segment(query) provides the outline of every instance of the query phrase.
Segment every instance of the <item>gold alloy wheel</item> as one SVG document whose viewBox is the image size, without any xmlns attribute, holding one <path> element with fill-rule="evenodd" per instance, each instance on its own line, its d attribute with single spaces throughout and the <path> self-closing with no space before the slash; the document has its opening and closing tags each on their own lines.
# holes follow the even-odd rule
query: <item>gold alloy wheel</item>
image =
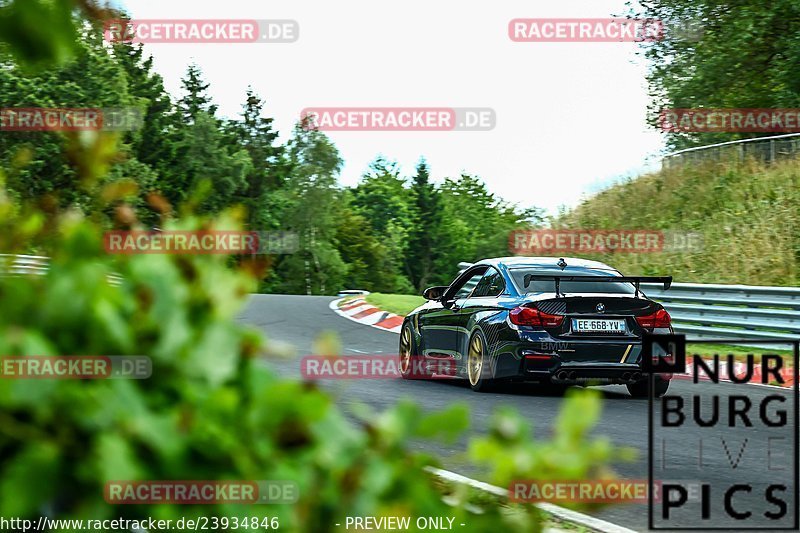
<svg viewBox="0 0 800 533">
<path fill-rule="evenodd" d="M 483 361 L 483 346 L 481 338 L 479 335 L 475 335 L 470 343 L 470 346 L 468 352 L 467 369 L 469 381 L 472 386 L 475 386 L 478 382 L 481 376 Z"/>
<path fill-rule="evenodd" d="M 404 327 L 402 330 L 400 344 L 400 359 L 401 371 L 404 375 L 408 373 L 411 365 L 411 339 L 410 328 Z"/>
</svg>

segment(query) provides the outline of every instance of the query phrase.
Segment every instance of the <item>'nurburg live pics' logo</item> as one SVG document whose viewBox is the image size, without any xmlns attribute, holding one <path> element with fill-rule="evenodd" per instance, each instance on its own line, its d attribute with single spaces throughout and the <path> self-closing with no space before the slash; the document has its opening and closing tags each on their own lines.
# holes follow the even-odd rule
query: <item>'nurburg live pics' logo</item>
<svg viewBox="0 0 800 533">
<path fill-rule="evenodd" d="M 746 365 L 735 368 L 734 355 L 716 355 L 712 358 L 693 357 L 687 367 L 684 335 L 645 335 L 642 348 L 643 370 L 652 376 L 666 372 L 677 374 L 668 392 L 658 400 L 651 395 L 649 402 L 649 473 L 650 495 L 656 482 L 661 486 L 661 500 L 649 500 L 649 528 L 656 530 L 688 530 L 769 531 L 798 529 L 798 386 L 797 371 L 800 340 L 692 340 L 690 344 L 732 344 L 753 346 L 746 358 Z M 687 473 L 700 482 L 690 488 L 685 482 L 665 480 L 678 479 Z M 793 355 L 776 355 L 774 350 L 786 350 L 787 345 L 793 347 Z M 792 387 L 782 388 L 768 385 L 788 385 Z"/>
</svg>

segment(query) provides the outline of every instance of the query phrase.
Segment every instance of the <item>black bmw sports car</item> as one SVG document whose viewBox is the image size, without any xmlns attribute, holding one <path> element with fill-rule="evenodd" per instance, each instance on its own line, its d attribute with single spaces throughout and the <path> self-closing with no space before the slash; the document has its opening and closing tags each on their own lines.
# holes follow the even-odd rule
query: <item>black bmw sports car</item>
<svg viewBox="0 0 800 533">
<path fill-rule="evenodd" d="M 643 333 L 672 333 L 671 318 L 662 305 L 647 298 L 640 290 L 639 283 L 659 283 L 668 289 L 672 277 L 627 277 L 604 263 L 570 258 L 511 257 L 483 260 L 468 267 L 447 287 L 430 287 L 422 294 L 429 301 L 406 316 L 400 338 L 400 368 L 404 378 L 466 378 L 473 390 L 482 391 L 502 381 L 525 381 L 542 383 L 557 388 L 572 385 L 625 384 L 633 397 L 647 397 L 649 385 L 640 360 Z M 668 390 L 670 375 L 655 375 L 654 395 L 661 396 Z"/>
</svg>

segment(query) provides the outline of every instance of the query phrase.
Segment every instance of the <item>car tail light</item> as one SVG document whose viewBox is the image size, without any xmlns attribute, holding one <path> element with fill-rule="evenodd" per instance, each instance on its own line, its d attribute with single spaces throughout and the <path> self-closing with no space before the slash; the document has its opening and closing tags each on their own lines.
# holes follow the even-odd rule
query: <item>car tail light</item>
<svg viewBox="0 0 800 533">
<path fill-rule="evenodd" d="M 512 323 L 516 325 L 523 325 L 541 327 L 559 327 L 563 322 L 565 316 L 546 313 L 534 307 L 516 307 L 510 311 L 509 318 Z"/>
<path fill-rule="evenodd" d="M 660 328 L 669 328 L 671 325 L 671 318 L 667 311 L 663 308 L 650 315 L 638 316 L 636 318 L 637 323 L 643 328 L 649 329 Z"/>
</svg>

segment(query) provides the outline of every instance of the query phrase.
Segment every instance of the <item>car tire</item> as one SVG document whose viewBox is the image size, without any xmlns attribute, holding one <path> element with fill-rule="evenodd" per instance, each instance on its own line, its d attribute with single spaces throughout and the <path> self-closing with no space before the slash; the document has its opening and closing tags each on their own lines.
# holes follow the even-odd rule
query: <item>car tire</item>
<svg viewBox="0 0 800 533">
<path fill-rule="evenodd" d="M 414 344 L 413 335 L 410 324 L 407 320 L 404 324 L 401 330 L 399 345 L 399 364 L 400 374 L 403 379 L 424 379 L 427 377 L 419 372 L 412 372 L 413 369 L 414 359 L 418 357 Z"/>
<path fill-rule="evenodd" d="M 492 390 L 496 384 L 492 376 L 491 359 L 488 354 L 488 345 L 484 335 L 480 330 L 476 330 L 471 337 L 468 345 L 466 365 L 467 379 L 472 390 L 478 392 L 486 392 Z"/>
<path fill-rule="evenodd" d="M 649 398 L 649 379 L 644 379 L 636 383 L 627 385 L 628 390 L 632 397 L 637 398 Z M 664 395 L 668 390 L 670 384 L 670 380 L 664 380 L 659 376 L 655 376 L 654 381 L 654 397 L 658 398 Z"/>
</svg>

